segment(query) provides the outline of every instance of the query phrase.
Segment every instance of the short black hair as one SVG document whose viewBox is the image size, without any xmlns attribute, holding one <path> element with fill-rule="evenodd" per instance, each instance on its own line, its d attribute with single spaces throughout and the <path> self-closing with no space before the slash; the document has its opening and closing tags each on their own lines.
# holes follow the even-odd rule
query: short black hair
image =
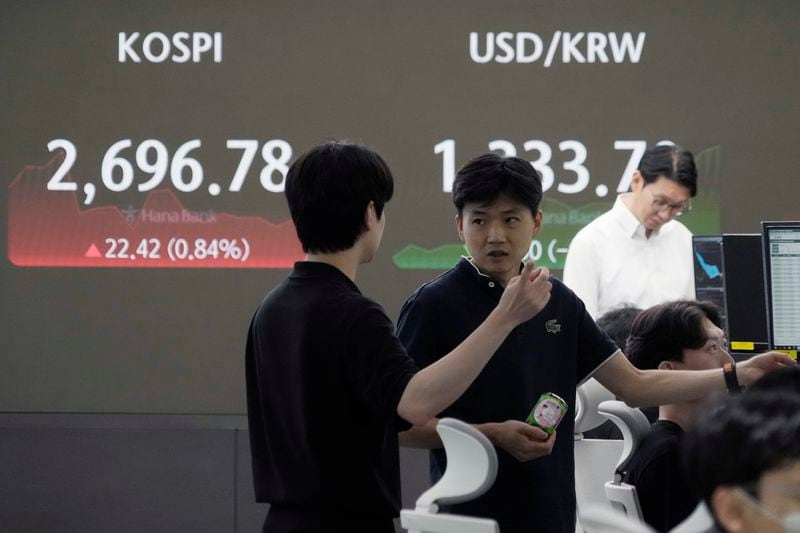
<svg viewBox="0 0 800 533">
<path fill-rule="evenodd" d="M 506 195 L 530 208 L 533 215 L 537 214 L 542 197 L 542 188 L 541 177 L 529 162 L 517 157 L 505 157 L 492 153 L 487 153 L 471 160 L 457 173 L 453 186 L 453 201 L 460 215 L 466 203 L 475 203 L 483 205 L 493 202 L 501 195 Z"/>
<path fill-rule="evenodd" d="M 800 366 L 796 365 L 792 365 L 772 370 L 764 375 L 750 386 L 748 390 L 783 390 L 800 394 Z"/>
<path fill-rule="evenodd" d="M 763 474 L 793 462 L 800 461 L 800 393 L 778 388 L 777 390 L 749 390 L 741 395 L 731 397 L 722 405 L 705 413 L 700 418 L 684 436 L 683 447 L 684 465 L 696 495 L 706 501 L 710 508 L 710 499 L 715 489 L 720 486 L 741 486 L 758 497 L 757 485 Z"/>
<path fill-rule="evenodd" d="M 314 253 L 333 253 L 351 248 L 364 230 L 364 214 L 370 202 L 374 203 L 377 216 L 381 217 L 385 205 L 393 195 L 393 177 L 388 166 L 378 153 L 365 146 L 345 141 L 331 141 L 315 147 L 303 154 L 292 164 L 287 173 L 285 191 L 291 215 L 304 251 Z"/>
<path fill-rule="evenodd" d="M 677 183 L 689 189 L 691 198 L 697 195 L 697 170 L 692 153 L 674 145 L 656 145 L 647 149 L 639 162 L 638 169 L 647 184 L 654 183 L 659 177 L 664 177 Z"/>
<path fill-rule="evenodd" d="M 722 327 L 721 315 L 718 308 L 713 303 L 688 300 L 680 300 L 656 305 L 640 313 L 634 321 L 626 348 L 626 353 L 634 366 L 642 370 L 656 369 L 662 361 L 683 361 L 683 349 L 696 349 L 701 347 L 708 341 L 702 319 L 707 318 L 718 327 Z"/>
<path fill-rule="evenodd" d="M 630 336 L 633 323 L 635 319 L 642 310 L 632 305 L 624 305 L 606 312 L 596 322 L 598 326 L 604 330 L 620 349 L 625 350 L 628 337 Z"/>
</svg>

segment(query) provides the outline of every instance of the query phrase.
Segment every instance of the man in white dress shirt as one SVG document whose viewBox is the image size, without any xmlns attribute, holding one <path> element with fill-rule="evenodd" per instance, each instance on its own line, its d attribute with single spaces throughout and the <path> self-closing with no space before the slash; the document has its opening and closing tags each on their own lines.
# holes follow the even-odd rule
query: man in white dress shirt
<svg viewBox="0 0 800 533">
<path fill-rule="evenodd" d="M 668 300 L 695 299 L 691 232 L 675 218 L 691 209 L 691 199 L 697 193 L 697 171 L 692 154 L 673 145 L 647 148 L 632 179 L 631 192 L 619 195 L 612 209 L 602 215 L 580 230 L 570 244 L 564 271 L 564 282 L 583 300 L 590 315 L 595 319 L 614 308 L 627 303 L 644 309 Z"/>
</svg>

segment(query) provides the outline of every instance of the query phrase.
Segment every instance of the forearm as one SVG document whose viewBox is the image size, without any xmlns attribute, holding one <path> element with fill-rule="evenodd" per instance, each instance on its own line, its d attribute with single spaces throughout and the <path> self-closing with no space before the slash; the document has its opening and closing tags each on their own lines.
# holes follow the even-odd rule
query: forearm
<svg viewBox="0 0 800 533">
<path fill-rule="evenodd" d="M 483 423 L 481 424 L 473 424 L 474 427 L 479 430 L 482 434 L 486 436 L 491 443 L 496 446 L 500 446 L 500 435 L 501 423 Z"/>
<path fill-rule="evenodd" d="M 449 354 L 417 373 L 408 383 L 398 406 L 398 413 L 405 419 L 417 425 L 423 425 L 450 405 L 465 392 L 513 328 L 514 324 L 501 310 L 495 309 L 483 323 L 464 341 Z"/>
<path fill-rule="evenodd" d="M 593 373 L 595 378 L 615 395 L 632 407 L 668 404 L 694 400 L 712 394 L 727 391 L 722 368 L 699 371 L 661 370 L 640 370 L 633 366 L 622 352 L 618 352 Z"/>
<path fill-rule="evenodd" d="M 631 407 L 638 407 L 669 404 L 695 400 L 714 394 L 722 394 L 727 392 L 722 368 L 698 371 L 662 370 L 637 370 L 639 377 L 635 381 L 626 383 L 621 387 L 614 387 L 619 390 L 609 389 Z"/>
<path fill-rule="evenodd" d="M 596 379 L 618 397 L 632 406 L 666 405 L 694 400 L 714 394 L 726 393 L 727 389 L 722 368 L 698 371 L 664 370 L 639 370 L 632 366 L 622 351 L 617 353 L 593 374 Z M 785 354 L 774 352 L 768 352 L 751 358 L 736 365 L 735 370 L 739 384 L 747 387 L 769 371 L 797 363 Z"/>
<path fill-rule="evenodd" d="M 435 449 L 442 448 L 443 445 L 436 429 L 439 419 L 433 417 L 429 422 L 423 425 L 416 425 L 408 430 L 399 433 L 399 441 L 401 446 L 409 448 Z M 473 426 L 486 436 L 492 444 L 498 445 L 498 423 L 484 423 L 482 424 L 473 424 Z"/>
<path fill-rule="evenodd" d="M 439 419 L 433 418 L 424 425 L 414 426 L 408 430 L 399 433 L 399 442 L 401 446 L 409 448 L 435 449 L 443 446 L 436 429 Z"/>
</svg>

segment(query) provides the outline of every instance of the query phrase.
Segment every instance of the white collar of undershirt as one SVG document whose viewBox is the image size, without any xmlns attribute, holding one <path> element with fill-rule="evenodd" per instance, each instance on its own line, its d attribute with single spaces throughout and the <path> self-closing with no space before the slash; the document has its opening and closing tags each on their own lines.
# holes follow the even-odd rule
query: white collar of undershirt
<svg viewBox="0 0 800 533">
<path fill-rule="evenodd" d="M 474 262 L 472 257 L 463 255 L 462 254 L 461 258 L 467 260 L 467 261 L 472 267 L 478 275 L 490 280 L 492 279 L 491 277 L 481 272 L 477 265 Z"/>
<path fill-rule="evenodd" d="M 461 258 L 467 261 L 479 276 L 487 280 L 489 287 L 495 287 L 495 285 L 499 285 L 499 282 L 495 281 L 494 278 L 483 273 L 474 262 L 472 257 L 463 255 L 462 254 Z M 520 263 L 520 273 L 524 267 L 524 263 Z"/>
</svg>

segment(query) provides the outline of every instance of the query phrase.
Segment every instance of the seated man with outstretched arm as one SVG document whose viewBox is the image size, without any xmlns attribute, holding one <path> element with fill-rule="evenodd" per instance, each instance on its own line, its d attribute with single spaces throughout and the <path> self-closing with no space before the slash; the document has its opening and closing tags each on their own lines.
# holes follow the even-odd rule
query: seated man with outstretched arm
<svg viewBox="0 0 800 533">
<path fill-rule="evenodd" d="M 684 434 L 694 423 L 710 398 L 703 398 L 688 401 L 671 403 L 659 406 L 659 416 L 624 469 L 623 481 L 635 486 L 645 522 L 658 531 L 669 531 L 689 516 L 700 501 L 692 492 L 682 469 L 681 444 Z M 727 351 L 720 312 L 712 303 L 692 301 L 674 301 L 654 306 L 642 312 L 635 320 L 627 345 L 627 354 L 634 366 L 642 370 L 658 369 L 668 371 L 718 369 L 735 362 Z"/>
</svg>

